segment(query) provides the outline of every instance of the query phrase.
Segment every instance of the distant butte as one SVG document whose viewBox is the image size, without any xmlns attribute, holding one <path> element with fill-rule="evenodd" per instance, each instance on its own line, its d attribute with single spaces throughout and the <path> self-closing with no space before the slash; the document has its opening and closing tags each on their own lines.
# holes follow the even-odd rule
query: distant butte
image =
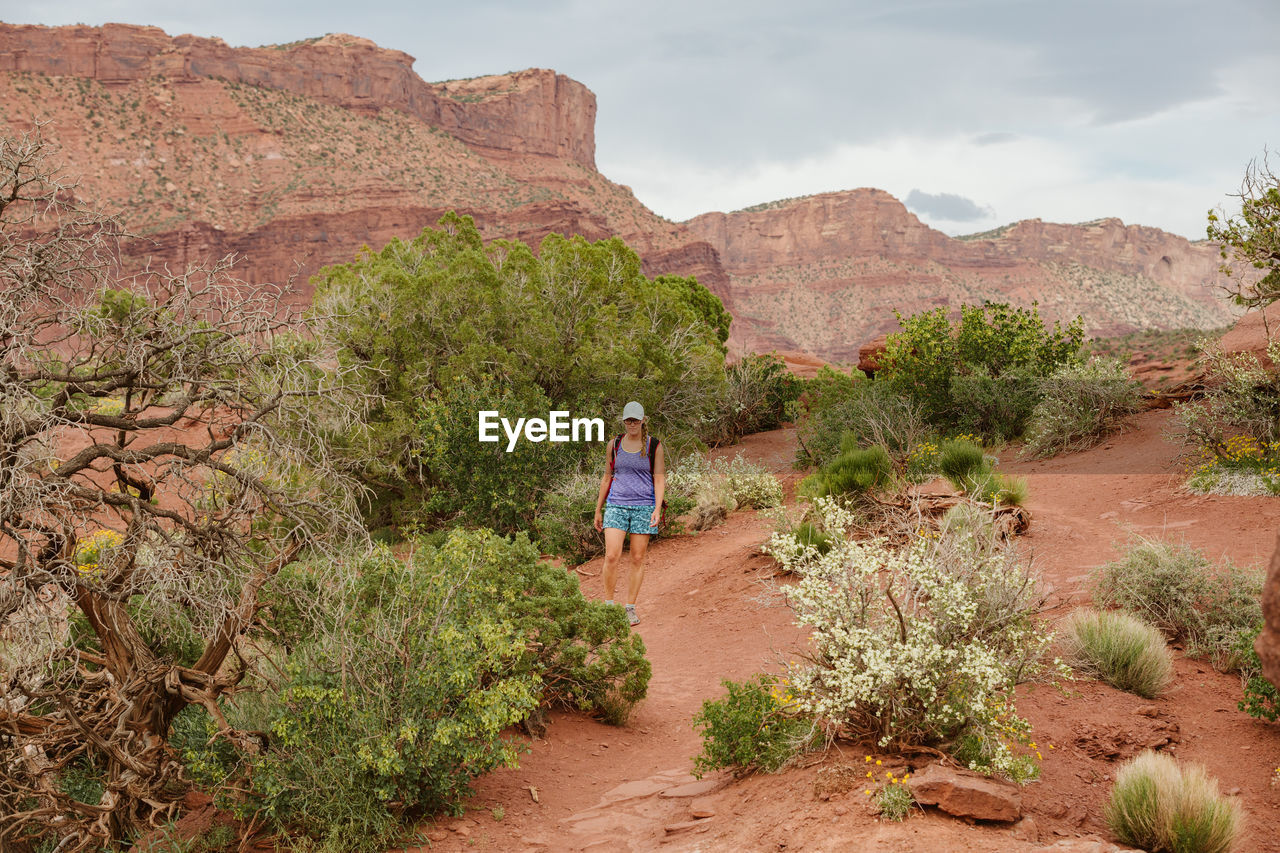
<svg viewBox="0 0 1280 853">
<path fill-rule="evenodd" d="M 168 35 L 158 28 L 117 24 L 57 28 L 0 24 L 0 93 L 8 132 L 25 129 L 36 117 L 54 122 L 45 132 L 62 146 L 61 158 L 81 181 L 81 194 L 118 210 L 140 238 L 126 247 L 132 260 L 179 264 L 237 253 L 243 279 L 305 281 L 324 265 L 349 260 L 361 247 L 414 236 L 450 208 L 474 216 L 484 235 L 536 242 L 551 232 L 623 238 L 642 255 L 647 273 L 695 275 L 722 299 L 736 318 L 730 344 L 738 351 L 786 351 L 803 360 L 856 361 L 858 346 L 894 326 L 894 313 L 990 299 L 1028 305 L 1035 300 L 1050 319 L 1082 314 L 1093 332 L 1120 332 L 1143 327 L 1224 326 L 1232 314 L 1209 286 L 1219 281 L 1217 246 L 1110 219 L 1073 226 L 1026 220 L 974 238 L 953 239 L 923 224 L 894 197 L 874 188 L 828 193 L 673 223 L 645 208 L 627 188 L 607 180 L 595 167 L 596 96 L 581 83 L 546 69 L 434 83 L 425 82 L 412 71 L 413 56 L 341 33 L 282 45 L 234 49 L 221 40 Z"/>
</svg>

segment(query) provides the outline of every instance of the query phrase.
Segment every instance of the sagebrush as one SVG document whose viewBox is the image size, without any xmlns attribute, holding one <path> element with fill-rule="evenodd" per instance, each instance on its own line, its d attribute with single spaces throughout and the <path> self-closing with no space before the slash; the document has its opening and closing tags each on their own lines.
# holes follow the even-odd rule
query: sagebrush
<svg viewBox="0 0 1280 853">
<path fill-rule="evenodd" d="M 1260 599 L 1264 574 L 1261 569 L 1241 567 L 1227 560 L 1216 566 L 1206 555 L 1188 545 L 1157 540 L 1135 535 L 1126 543 L 1119 558 L 1095 570 L 1092 580 L 1093 599 L 1103 606 L 1117 606 L 1144 619 L 1164 632 L 1172 640 L 1184 643 L 1189 655 L 1209 657 L 1216 667 L 1228 671 L 1239 667 L 1233 647 L 1238 634 L 1262 621 Z"/>
</svg>

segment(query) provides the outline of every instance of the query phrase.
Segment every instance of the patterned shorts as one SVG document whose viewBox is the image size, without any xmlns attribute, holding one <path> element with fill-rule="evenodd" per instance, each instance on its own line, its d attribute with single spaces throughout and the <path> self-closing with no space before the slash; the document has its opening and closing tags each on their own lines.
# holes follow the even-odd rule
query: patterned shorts
<svg viewBox="0 0 1280 853">
<path fill-rule="evenodd" d="M 648 524 L 654 510 L 654 505 L 644 506 L 619 506 L 611 504 L 606 504 L 603 516 L 603 527 L 617 529 L 631 533 L 654 535 L 658 533 L 659 529 Z"/>
</svg>

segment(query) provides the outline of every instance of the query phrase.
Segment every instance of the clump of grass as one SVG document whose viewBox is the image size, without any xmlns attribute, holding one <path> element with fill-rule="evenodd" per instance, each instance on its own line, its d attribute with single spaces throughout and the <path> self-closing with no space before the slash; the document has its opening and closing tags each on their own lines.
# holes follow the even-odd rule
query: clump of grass
<svg viewBox="0 0 1280 853">
<path fill-rule="evenodd" d="M 1004 475 L 996 471 L 993 458 L 986 456 L 981 445 L 967 438 L 954 438 L 944 442 L 937 447 L 938 470 L 955 487 L 976 500 L 989 504 L 1022 505 L 1027 498 L 1027 485 L 1025 479 Z"/>
<path fill-rule="evenodd" d="M 814 524 L 806 521 L 798 525 L 795 532 L 798 540 L 802 545 L 814 547 L 819 554 L 826 554 L 831 548 L 834 541 L 832 536 Z"/>
<path fill-rule="evenodd" d="M 890 820 L 901 822 L 908 816 L 914 800 L 908 787 L 899 782 L 885 785 L 878 793 L 876 803 L 880 816 Z"/>
<path fill-rule="evenodd" d="M 1067 618 L 1063 633 L 1064 659 L 1074 668 L 1086 674 L 1100 679 L 1120 689 L 1135 693 L 1146 698 L 1156 698 L 1173 679 L 1172 661 L 1164 637 L 1156 628 L 1129 614 L 1118 611 L 1099 611 L 1082 608 Z"/>
<path fill-rule="evenodd" d="M 801 485 L 801 492 L 814 497 L 839 496 L 856 496 L 865 494 L 891 482 L 893 474 L 893 463 L 886 449 L 878 445 L 859 450 L 850 440 L 851 434 L 846 439 L 841 455 L 804 480 Z"/>
<path fill-rule="evenodd" d="M 1201 552 L 1184 544 L 1167 543 L 1136 536 L 1126 547 L 1120 558 L 1097 569 L 1093 579 L 1093 599 L 1103 606 L 1117 606 L 1156 626 L 1172 641 L 1185 643 L 1189 654 L 1207 656 L 1217 668 L 1227 671 L 1239 669 L 1241 660 L 1235 648 L 1238 635 L 1262 621 L 1260 600 L 1263 578 L 1262 570 L 1239 567 L 1228 561 L 1217 567 Z"/>
<path fill-rule="evenodd" d="M 1172 757 L 1147 750 L 1120 767 L 1105 813 L 1107 824 L 1121 842 L 1155 853 L 1228 853 L 1233 847 L 1243 827 L 1242 811 L 1238 803 L 1221 795 L 1217 784 L 1200 765 L 1179 765 Z"/>
<path fill-rule="evenodd" d="M 970 481 L 990 467 L 981 446 L 971 441 L 963 439 L 953 439 L 943 442 L 938 448 L 938 471 L 959 488 L 965 488 L 963 484 Z"/>
</svg>

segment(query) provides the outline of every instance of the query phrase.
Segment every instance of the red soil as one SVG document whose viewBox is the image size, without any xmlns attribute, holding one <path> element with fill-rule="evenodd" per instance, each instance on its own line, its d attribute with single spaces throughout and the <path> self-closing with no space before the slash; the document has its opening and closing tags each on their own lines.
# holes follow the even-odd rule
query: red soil
<svg viewBox="0 0 1280 853">
<path fill-rule="evenodd" d="M 825 766 L 863 762 L 864 746 L 844 744 L 808 767 L 735 781 L 725 773 L 712 774 L 694 791 L 678 787 L 692 780 L 692 759 L 702 745 L 690 721 L 705 700 L 723 695 L 720 681 L 771 669 L 803 640 L 770 580 L 770 561 L 756 552 L 773 527 L 767 515 L 743 510 L 712 531 L 653 544 L 639 607 L 653 675 L 648 695 L 625 728 L 612 728 L 579 714 L 557 714 L 544 737 L 532 742 L 518 769 L 497 771 L 480 780 L 465 815 L 422 826 L 425 850 L 829 850 L 1028 851 L 1073 837 L 1108 838 L 1101 814 L 1116 763 L 1146 746 L 1170 740 L 1167 750 L 1182 759 L 1203 762 L 1228 794 L 1241 798 L 1247 821 L 1242 853 L 1280 850 L 1280 790 L 1272 784 L 1280 763 L 1280 726 L 1251 719 L 1235 709 L 1242 692 L 1238 677 L 1219 674 L 1203 662 L 1177 657 L 1177 685 L 1160 700 L 1148 701 L 1088 680 L 1068 685 L 1064 693 L 1048 687 L 1029 689 L 1019 703 L 1045 755 L 1041 779 L 1022 790 L 1026 819 L 1015 827 L 970 825 L 935 812 L 917 813 L 902 824 L 877 821 L 860 786 L 822 800 L 813 789 Z M 1214 557 L 1261 565 L 1268 559 L 1280 517 L 1280 499 L 1193 496 L 1179 490 L 1176 443 L 1164 438 L 1169 412 L 1138 415 L 1126 431 L 1097 449 L 1043 462 L 1006 461 L 1004 468 L 1027 477 L 1034 520 L 1023 542 L 1063 611 L 1085 598 L 1088 571 L 1114 557 L 1128 530 L 1187 542 Z M 749 437 L 741 446 L 718 451 L 719 456 L 740 452 L 793 482 L 794 431 L 781 430 Z M 598 560 L 581 568 L 588 595 L 601 595 Z"/>
</svg>

